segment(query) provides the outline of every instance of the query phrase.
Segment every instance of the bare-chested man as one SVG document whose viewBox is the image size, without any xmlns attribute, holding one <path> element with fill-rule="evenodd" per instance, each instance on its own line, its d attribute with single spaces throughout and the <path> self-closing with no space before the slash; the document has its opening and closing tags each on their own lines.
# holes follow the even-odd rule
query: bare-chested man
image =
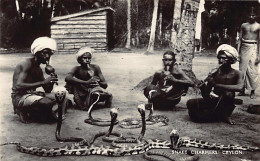
<svg viewBox="0 0 260 161">
<path fill-rule="evenodd" d="M 66 87 L 69 92 L 70 93 L 74 95 L 74 100 L 79 108 L 84 110 L 88 110 L 88 109 L 93 103 L 97 101 L 95 94 L 96 95 L 101 95 L 104 97 L 99 99 L 105 99 L 106 103 L 106 106 L 110 107 L 112 102 L 112 95 L 105 90 L 108 86 L 102 73 L 100 67 L 96 64 L 91 64 L 92 55 L 94 50 L 88 47 L 82 47 L 76 54 L 78 63 L 80 64 L 79 66 L 75 66 L 66 77 L 65 80 L 67 82 Z"/>
<path fill-rule="evenodd" d="M 232 68 L 231 65 L 235 63 L 238 59 L 238 53 L 236 49 L 229 45 L 225 44 L 219 46 L 217 50 L 217 56 L 220 66 L 216 72 L 210 74 L 206 79 L 206 83 L 201 86 L 201 93 L 203 98 L 196 99 L 192 99 L 187 102 L 187 106 L 189 111 L 189 115 L 192 120 L 196 122 L 207 122 L 221 120 L 231 124 L 235 124 L 231 121 L 230 117 L 235 107 L 234 103 L 235 99 L 235 92 L 240 92 L 243 87 L 243 81 L 241 72 Z"/>
<path fill-rule="evenodd" d="M 39 37 L 32 43 L 31 48 L 32 57 L 31 57 L 20 63 L 16 67 L 14 71 L 13 78 L 12 95 L 12 99 L 14 110 L 19 116 L 21 121 L 25 123 L 28 123 L 30 116 L 33 112 L 37 112 L 41 117 L 44 112 L 53 112 L 53 107 L 56 103 L 55 97 L 53 93 L 51 93 L 54 84 L 58 81 L 57 77 L 53 75 L 45 78 L 42 70 L 40 66 L 42 64 L 48 64 L 51 56 L 53 54 L 57 47 L 56 41 L 54 39 L 47 37 Z M 39 87 L 42 87 L 45 92 L 37 91 L 35 90 Z M 65 102 L 62 107 L 65 109 Z"/>
<path fill-rule="evenodd" d="M 244 90 L 238 95 L 245 95 L 245 87 L 249 90 L 251 90 L 250 97 L 251 99 L 255 98 L 255 91 L 256 89 L 259 85 L 259 69 L 258 65 L 260 61 L 260 24 L 256 22 L 256 13 L 254 8 L 252 6 L 249 16 L 249 22 L 244 23 L 241 25 L 240 34 L 240 42 L 238 45 L 238 49 L 240 57 L 239 69 L 242 71 L 244 80 Z"/>
<path fill-rule="evenodd" d="M 162 59 L 164 67 L 162 70 L 158 71 L 154 74 L 153 79 L 150 85 L 147 86 L 144 90 L 144 95 L 148 98 L 148 102 L 152 103 L 154 108 L 169 108 L 173 107 L 180 102 L 181 98 L 182 95 L 186 94 L 187 91 L 189 86 L 194 86 L 194 84 L 192 80 L 180 69 L 176 63 L 175 55 L 173 51 L 168 51 L 163 54 L 163 59 Z"/>
</svg>

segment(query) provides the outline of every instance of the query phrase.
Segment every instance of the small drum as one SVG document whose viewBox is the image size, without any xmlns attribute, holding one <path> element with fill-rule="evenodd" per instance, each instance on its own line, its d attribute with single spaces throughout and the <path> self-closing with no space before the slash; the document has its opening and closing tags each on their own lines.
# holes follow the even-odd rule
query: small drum
<svg viewBox="0 0 260 161">
<path fill-rule="evenodd" d="M 250 104 L 249 106 L 248 104 L 247 112 L 252 114 L 256 114 L 260 115 L 260 105 L 256 105 Z"/>
</svg>

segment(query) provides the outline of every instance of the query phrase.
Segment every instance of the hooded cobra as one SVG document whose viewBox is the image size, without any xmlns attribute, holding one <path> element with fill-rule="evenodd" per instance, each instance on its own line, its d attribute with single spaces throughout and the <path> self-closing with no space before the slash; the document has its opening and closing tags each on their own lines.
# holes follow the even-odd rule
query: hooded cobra
<svg viewBox="0 0 260 161">
<path fill-rule="evenodd" d="M 78 142 L 84 140 L 83 138 L 70 137 L 64 138 L 61 137 L 60 134 L 62 123 L 62 118 L 63 110 L 62 105 L 65 99 L 66 95 L 66 91 L 65 90 L 61 90 L 57 89 L 59 90 L 56 89 L 55 91 L 55 95 L 56 101 L 58 104 L 58 118 L 56 130 L 55 134 L 57 141 L 68 142 L 74 142 L 72 141 Z"/>
<path fill-rule="evenodd" d="M 84 122 L 92 125 L 101 126 L 111 126 L 111 122 L 112 121 L 108 120 L 94 119 L 92 116 L 92 109 L 93 105 L 98 101 L 94 102 L 91 106 L 88 111 L 88 118 L 84 120 Z M 115 126 L 118 122 L 118 120 L 114 120 L 114 124 Z"/>
</svg>

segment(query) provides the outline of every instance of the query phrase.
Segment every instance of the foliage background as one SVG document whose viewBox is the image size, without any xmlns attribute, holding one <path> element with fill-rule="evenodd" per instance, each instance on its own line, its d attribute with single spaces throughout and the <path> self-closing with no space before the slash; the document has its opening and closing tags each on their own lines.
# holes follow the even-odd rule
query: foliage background
<svg viewBox="0 0 260 161">
<path fill-rule="evenodd" d="M 29 48 L 33 40 L 40 36 L 50 36 L 50 20 L 52 16 L 59 16 L 73 13 L 85 10 L 106 6 L 110 6 L 115 10 L 114 15 L 114 25 L 115 47 L 122 47 L 126 44 L 127 30 L 127 0 L 18 0 L 20 9 L 18 13 L 15 3 L 15 0 L 1 0 L 1 4 L 0 21 L 1 25 L 0 46 L 3 48 Z M 201 47 L 207 49 L 214 48 L 222 43 L 227 43 L 236 46 L 236 41 L 237 33 L 242 23 L 246 21 L 246 14 L 253 5 L 258 13 L 258 23 L 260 19 L 259 13 L 260 9 L 260 5 L 256 0 L 248 1 L 206 0 L 205 5 L 205 10 L 202 14 L 202 42 Z M 131 0 L 131 30 L 132 34 L 131 41 L 132 47 L 141 48 L 147 47 L 149 41 L 151 20 L 152 20 L 153 0 Z M 160 0 L 159 7 L 155 44 L 155 48 L 169 48 L 170 40 L 172 25 L 172 21 L 174 4 L 174 0 Z"/>
</svg>

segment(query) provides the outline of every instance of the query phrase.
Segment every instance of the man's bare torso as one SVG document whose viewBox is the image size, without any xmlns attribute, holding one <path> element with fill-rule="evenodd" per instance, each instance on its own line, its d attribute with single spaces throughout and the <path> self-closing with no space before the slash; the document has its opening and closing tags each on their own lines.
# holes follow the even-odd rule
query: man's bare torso
<svg viewBox="0 0 260 161">
<path fill-rule="evenodd" d="M 88 69 L 82 69 L 79 65 L 78 67 L 75 74 L 75 77 L 82 80 L 86 80 L 84 81 L 88 80 L 94 76 L 97 76 L 96 67 L 95 65 L 91 64 L 90 63 L 90 68 Z"/>
<path fill-rule="evenodd" d="M 260 24 L 256 22 L 254 23 L 243 23 L 241 29 L 242 27 L 242 39 L 247 40 L 253 40 L 258 41 L 259 37 L 260 28 Z"/>
<path fill-rule="evenodd" d="M 37 82 L 42 81 L 43 76 L 43 72 L 40 66 L 34 65 L 31 60 L 33 59 L 29 58 L 17 65 L 14 71 L 13 78 L 13 89 L 16 89 L 16 85 L 19 77 L 20 77 L 21 74 L 25 74 L 24 84 L 25 83 L 33 83 Z"/>
<path fill-rule="evenodd" d="M 167 81 L 165 82 L 164 78 L 166 77 L 166 72 L 163 70 L 159 70 L 161 71 L 158 71 L 156 75 L 154 76 L 156 76 L 158 81 L 157 84 L 158 82 L 158 87 L 161 88 L 167 87 L 168 86 L 173 84 Z M 168 73 L 172 75 L 177 79 L 181 79 L 182 75 L 181 75 L 179 70 L 180 70 L 177 65 L 174 65 L 174 66 L 170 72 Z"/>
<path fill-rule="evenodd" d="M 228 72 L 223 72 L 219 70 L 214 75 L 214 79 L 215 83 L 219 84 L 232 85 L 233 85 L 237 84 L 239 77 L 239 71 L 235 70 L 236 69 L 232 69 Z M 214 93 L 221 95 L 221 94 L 225 94 L 229 93 L 233 95 L 235 94 L 234 92 L 226 91 L 222 89 L 219 89 L 215 87 L 214 89 Z"/>
</svg>

